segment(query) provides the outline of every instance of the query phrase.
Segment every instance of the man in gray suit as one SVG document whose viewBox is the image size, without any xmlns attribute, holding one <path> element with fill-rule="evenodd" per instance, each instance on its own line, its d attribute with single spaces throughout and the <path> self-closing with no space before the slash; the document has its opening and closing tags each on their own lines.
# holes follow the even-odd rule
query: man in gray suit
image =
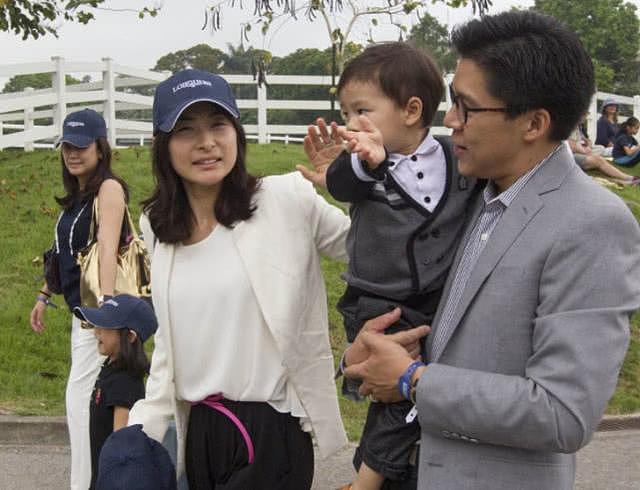
<svg viewBox="0 0 640 490">
<path fill-rule="evenodd" d="M 575 34 L 554 19 L 530 12 L 509 12 L 472 21 L 455 30 L 451 38 L 460 58 L 450 90 L 453 105 L 444 118 L 451 130 L 461 173 L 488 180 L 459 246 L 424 352 L 425 365 L 415 361 L 401 345 L 427 333 L 427 326 L 385 337 L 378 330 L 397 319 L 397 311 L 371 321 L 344 356 L 347 376 L 363 379 L 362 392 L 385 402 L 403 397 L 414 399 L 422 432 L 419 459 L 419 489 L 484 489 L 571 489 L 575 474 L 575 452 L 588 443 L 613 392 L 628 343 L 630 316 L 640 304 L 640 232 L 636 220 L 618 197 L 595 183 L 577 167 L 563 142 L 587 110 L 595 88 L 592 62 Z"/>
</svg>

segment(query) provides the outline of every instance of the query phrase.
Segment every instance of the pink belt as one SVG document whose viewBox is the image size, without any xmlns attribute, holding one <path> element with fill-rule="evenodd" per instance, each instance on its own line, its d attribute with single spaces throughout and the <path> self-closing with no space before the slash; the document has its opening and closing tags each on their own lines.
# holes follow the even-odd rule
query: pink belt
<svg viewBox="0 0 640 490">
<path fill-rule="evenodd" d="M 225 399 L 222 394 L 218 393 L 218 394 L 211 395 L 204 399 L 198 402 L 191 402 L 192 405 L 204 404 L 221 413 L 231 420 L 241 433 L 247 448 L 248 454 L 248 463 L 252 464 L 254 460 L 254 447 L 250 436 L 247 430 L 241 421 L 236 417 L 237 416 L 220 402 Z"/>
</svg>

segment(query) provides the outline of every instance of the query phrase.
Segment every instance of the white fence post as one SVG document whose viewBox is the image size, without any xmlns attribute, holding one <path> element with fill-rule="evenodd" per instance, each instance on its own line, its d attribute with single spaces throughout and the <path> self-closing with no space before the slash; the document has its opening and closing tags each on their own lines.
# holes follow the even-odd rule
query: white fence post
<svg viewBox="0 0 640 490">
<path fill-rule="evenodd" d="M 633 98 L 633 114 L 636 118 L 640 119 L 640 95 L 635 95 Z"/>
<path fill-rule="evenodd" d="M 592 98 L 589 108 L 587 131 L 589 135 L 589 139 L 593 142 L 597 136 L 598 105 L 597 100 L 597 89 Z"/>
<path fill-rule="evenodd" d="M 62 135 L 63 123 L 66 116 L 66 76 L 64 66 L 64 58 L 55 56 L 51 58 L 55 65 L 56 70 L 52 75 L 52 88 L 57 97 L 57 104 L 53 109 L 53 123 L 57 132 L 57 139 Z"/>
<path fill-rule="evenodd" d="M 102 74 L 103 80 L 103 87 L 105 94 L 105 99 L 104 103 L 103 114 L 107 127 L 107 138 L 111 147 L 115 148 L 116 144 L 116 113 L 115 109 L 116 105 L 115 98 L 115 78 L 112 65 L 112 58 L 102 58 L 105 68 Z"/>
<path fill-rule="evenodd" d="M 258 107 L 257 112 L 258 138 L 258 143 L 261 144 L 267 143 L 267 89 L 266 84 L 262 84 L 257 86 L 257 103 Z"/>
<path fill-rule="evenodd" d="M 34 106 L 29 106 L 24 109 L 24 115 L 23 130 L 26 132 L 34 129 Z M 32 138 L 27 141 L 25 141 L 23 147 L 25 152 L 34 152 L 34 143 Z M 26 87 L 23 91 L 29 94 L 33 92 L 34 88 L 30 87 Z M 26 98 L 28 101 L 28 96 Z"/>
</svg>

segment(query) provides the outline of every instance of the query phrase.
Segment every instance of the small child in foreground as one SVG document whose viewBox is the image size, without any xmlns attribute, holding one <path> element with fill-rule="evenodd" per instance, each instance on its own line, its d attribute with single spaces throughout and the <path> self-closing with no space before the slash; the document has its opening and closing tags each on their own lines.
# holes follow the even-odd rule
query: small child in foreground
<svg viewBox="0 0 640 490">
<path fill-rule="evenodd" d="M 92 467 L 91 490 L 96 488 L 100 452 L 104 443 L 111 433 L 127 426 L 129 411 L 135 402 L 145 396 L 144 377 L 149 371 L 149 362 L 143 348 L 143 344 L 157 329 L 157 322 L 152 308 L 146 301 L 130 295 L 122 294 L 109 299 L 98 308 L 78 307 L 74 309 L 75 314 L 94 328 L 100 354 L 107 356 L 95 384 L 90 401 L 90 436 Z"/>
</svg>

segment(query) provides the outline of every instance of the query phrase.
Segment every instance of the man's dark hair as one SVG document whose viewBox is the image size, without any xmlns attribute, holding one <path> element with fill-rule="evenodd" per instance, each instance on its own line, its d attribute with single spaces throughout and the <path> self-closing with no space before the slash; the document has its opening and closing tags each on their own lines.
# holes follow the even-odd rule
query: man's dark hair
<svg viewBox="0 0 640 490">
<path fill-rule="evenodd" d="M 194 225 L 194 217 L 181 179 L 173 168 L 169 152 L 169 143 L 172 133 L 159 132 L 154 138 L 152 152 L 152 165 L 156 186 L 151 196 L 142 202 L 144 212 L 148 215 L 153 232 L 161 243 L 179 243 L 189 238 Z M 260 185 L 260 180 L 248 173 L 245 161 L 247 143 L 244 129 L 237 119 L 228 117 L 235 129 L 237 136 L 237 157 L 234 167 L 224 179 L 214 207 L 215 216 L 218 222 L 228 228 L 232 228 L 238 221 L 249 220 L 256 208 L 253 198 Z"/>
<path fill-rule="evenodd" d="M 88 198 L 97 196 L 101 185 L 106 179 L 113 179 L 120 183 L 123 189 L 125 196 L 125 201 L 128 201 L 128 187 L 124 180 L 114 174 L 111 168 L 112 158 L 111 148 L 106 138 L 100 137 L 95 141 L 99 157 L 97 165 L 87 180 L 85 187 L 81 191 L 78 179 L 70 173 L 65 164 L 63 152 L 61 150 L 60 155 L 62 167 L 62 176 L 63 184 L 66 194 L 62 197 L 55 197 L 58 204 L 64 209 L 69 209 L 79 202 L 87 200 Z"/>
<path fill-rule="evenodd" d="M 353 81 L 378 84 L 384 94 L 396 102 L 397 106 L 404 107 L 410 98 L 415 96 L 421 99 L 423 107 L 422 120 L 425 127 L 430 127 L 444 94 L 443 78 L 438 66 L 431 56 L 424 51 L 406 42 L 391 42 L 373 45 L 367 48 L 348 63 L 340 77 L 337 89 L 338 95 L 346 84 Z"/>
<path fill-rule="evenodd" d="M 578 36 L 565 25 L 552 17 L 529 11 L 518 11 L 504 13 L 473 20 L 455 29 L 452 34 L 452 43 L 461 58 L 471 60 L 483 70 L 487 81 L 488 93 L 505 102 L 508 117 L 514 118 L 532 109 L 546 109 L 551 115 L 551 127 L 549 138 L 554 141 L 566 139 L 587 110 L 595 88 L 593 65 Z"/>
</svg>

